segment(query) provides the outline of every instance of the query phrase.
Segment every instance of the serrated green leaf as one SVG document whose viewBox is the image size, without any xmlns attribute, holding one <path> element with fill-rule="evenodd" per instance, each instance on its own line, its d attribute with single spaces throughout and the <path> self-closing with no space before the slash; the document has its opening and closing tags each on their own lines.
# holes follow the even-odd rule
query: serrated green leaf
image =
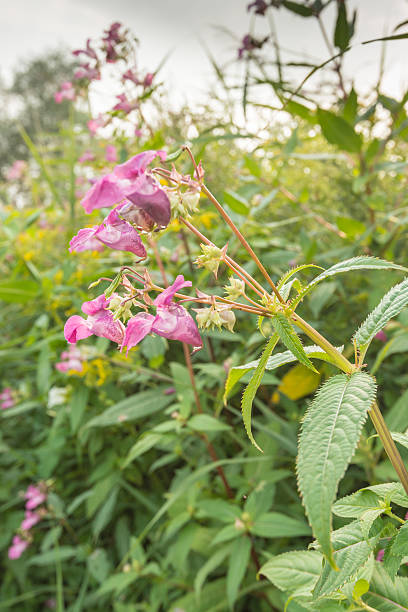
<svg viewBox="0 0 408 612">
<path fill-rule="evenodd" d="M 391 578 L 394 578 L 403 559 L 407 555 L 408 549 L 408 523 L 404 523 L 400 528 L 395 536 L 389 540 L 386 547 L 383 560 L 384 567 Z"/>
<path fill-rule="evenodd" d="M 230 609 L 233 609 L 234 604 L 238 594 L 239 587 L 246 572 L 249 560 L 251 547 L 251 541 L 247 536 L 243 536 L 235 541 L 232 547 L 230 556 L 226 582 L 227 598 Z"/>
<path fill-rule="evenodd" d="M 361 489 L 361 490 L 342 498 L 335 502 L 332 508 L 333 513 L 339 516 L 349 518 L 358 518 L 363 515 L 366 511 L 378 509 L 380 506 L 380 497 L 375 493 L 367 489 Z"/>
<path fill-rule="evenodd" d="M 400 283 L 391 288 L 372 312 L 368 316 L 364 322 L 355 333 L 353 337 L 359 348 L 363 358 L 373 338 L 385 325 L 390 319 L 398 315 L 408 303 L 408 277 Z"/>
<path fill-rule="evenodd" d="M 367 256 L 358 256 L 338 263 L 329 268 L 313 279 L 303 291 L 294 299 L 293 304 L 295 306 L 316 286 L 322 281 L 332 276 L 350 271 L 367 270 L 394 269 L 407 272 L 408 268 L 378 258 Z"/>
<path fill-rule="evenodd" d="M 333 533 L 332 542 L 334 554 L 334 560 L 338 570 L 333 569 L 329 562 L 325 563 L 323 570 L 316 584 L 314 591 L 314 598 L 320 599 L 331 595 L 344 585 L 355 580 L 364 568 L 365 564 L 369 561 L 379 540 L 380 534 L 378 533 L 367 540 L 364 538 L 359 521 L 356 521 L 338 530 Z"/>
<path fill-rule="evenodd" d="M 246 388 L 243 394 L 241 403 L 243 420 L 246 431 L 249 438 L 253 445 L 259 450 L 263 452 L 255 440 L 252 433 L 251 422 L 252 404 L 255 396 L 264 374 L 267 361 L 278 341 L 279 336 L 276 332 L 270 338 L 266 345 L 263 353 L 249 383 Z"/>
<path fill-rule="evenodd" d="M 279 589 L 287 592 L 292 596 L 310 595 L 317 581 L 322 569 L 322 555 L 316 551 L 292 551 L 275 556 L 262 566 L 259 573 L 267 578 Z"/>
<path fill-rule="evenodd" d="M 230 430 L 231 429 L 229 425 L 210 415 L 206 414 L 197 414 L 190 418 L 187 424 L 192 429 L 196 431 L 205 432 L 213 432 Z"/>
<path fill-rule="evenodd" d="M 311 268 L 318 268 L 323 269 L 322 267 L 314 264 L 303 264 L 292 268 L 284 274 L 281 278 L 278 283 L 277 288 L 280 289 L 286 284 L 288 280 L 294 276 L 295 274 L 304 269 Z"/>
<path fill-rule="evenodd" d="M 291 324 L 283 313 L 278 313 L 271 318 L 272 324 L 281 340 L 298 361 L 313 371 L 317 373 L 317 371 L 308 357 L 300 340 Z"/>
<path fill-rule="evenodd" d="M 331 512 L 340 479 L 342 478 L 358 443 L 362 427 L 366 419 L 367 413 L 375 397 L 376 385 L 375 380 L 366 373 L 356 372 L 350 376 L 346 375 L 338 375 L 331 378 L 320 388 L 307 412 L 303 422 L 300 436 L 297 466 L 299 488 L 314 534 L 331 565 L 335 566 L 330 538 L 331 524 Z"/>
<path fill-rule="evenodd" d="M 381 564 L 377 562 L 370 583 L 370 589 L 362 598 L 363 602 L 382 612 L 408 612 L 408 578 L 405 578 L 397 576 L 393 582 Z"/>
<path fill-rule="evenodd" d="M 138 441 L 131 447 L 123 465 L 122 469 L 126 468 L 130 463 L 143 454 L 148 451 L 156 445 L 163 437 L 161 433 L 147 432 L 142 435 Z"/>
</svg>

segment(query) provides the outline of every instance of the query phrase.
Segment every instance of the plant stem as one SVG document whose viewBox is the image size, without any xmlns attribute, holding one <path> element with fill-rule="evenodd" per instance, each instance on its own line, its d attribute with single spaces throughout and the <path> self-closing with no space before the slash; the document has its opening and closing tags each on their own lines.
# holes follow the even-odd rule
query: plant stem
<svg viewBox="0 0 408 612">
<path fill-rule="evenodd" d="M 232 230 L 253 260 L 271 287 L 280 302 L 284 304 L 284 301 L 278 290 L 273 282 L 265 268 L 247 241 L 235 225 L 232 220 L 215 197 L 204 184 L 201 189 L 207 196 L 207 197 L 214 205 L 222 217 Z"/>
</svg>

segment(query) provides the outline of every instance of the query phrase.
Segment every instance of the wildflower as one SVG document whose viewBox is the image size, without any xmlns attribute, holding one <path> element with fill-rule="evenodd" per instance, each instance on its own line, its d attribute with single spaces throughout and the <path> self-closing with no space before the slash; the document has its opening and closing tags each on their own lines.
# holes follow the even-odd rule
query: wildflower
<svg viewBox="0 0 408 612">
<path fill-rule="evenodd" d="M 75 100 L 75 90 L 70 80 L 62 83 L 59 90 L 54 95 L 55 102 L 59 104 L 64 100 L 69 100 L 71 101 Z"/>
<path fill-rule="evenodd" d="M 3 411 L 4 410 L 11 407 L 15 405 L 15 401 L 13 397 L 13 392 L 11 388 L 6 386 L 0 394 L 0 407 Z"/>
<path fill-rule="evenodd" d="M 85 79 L 90 81 L 95 80 L 100 80 L 101 76 L 100 71 L 96 68 L 91 67 L 89 63 L 85 64 L 81 64 L 75 71 L 73 77 L 76 80 L 85 80 Z"/>
<path fill-rule="evenodd" d="M 374 339 L 378 340 L 381 342 L 385 342 L 387 341 L 387 337 L 386 333 L 382 330 L 381 330 L 375 334 Z"/>
<path fill-rule="evenodd" d="M 140 81 L 135 70 L 129 69 L 124 73 L 123 72 L 122 78 L 124 81 L 129 80 L 133 82 L 134 84 L 139 85 L 140 83 Z"/>
<path fill-rule="evenodd" d="M 184 307 L 177 303 L 172 302 L 176 292 L 185 287 L 191 286 L 191 281 L 185 281 L 183 275 L 178 275 L 174 283 L 165 290 L 155 299 L 153 303 L 156 308 L 156 316 L 146 313 L 139 313 L 128 321 L 122 348 L 126 345 L 128 354 L 129 349 L 135 346 L 149 333 L 154 333 L 165 338 L 176 340 L 190 344 L 196 348 L 201 348 L 202 342 L 196 324 Z"/>
<path fill-rule="evenodd" d="M 92 119 L 88 121 L 87 126 L 91 134 L 95 135 L 100 128 L 105 126 L 105 121 L 100 113 L 95 119 Z"/>
<path fill-rule="evenodd" d="M 224 287 L 227 297 L 233 300 L 237 299 L 245 293 L 245 284 L 243 280 L 231 277 L 230 280 L 230 284 Z"/>
<path fill-rule="evenodd" d="M 146 250 L 136 229 L 126 221 L 119 216 L 117 207 L 110 212 L 100 225 L 92 228 L 84 228 L 79 230 L 78 234 L 71 239 L 69 248 L 70 252 L 75 251 L 81 252 L 87 250 L 100 250 L 99 244 L 104 245 L 116 250 L 121 250 L 133 253 L 140 257 L 146 257 Z"/>
<path fill-rule="evenodd" d="M 27 162 L 23 160 L 16 160 L 13 164 L 6 172 L 5 176 L 7 180 L 17 180 L 21 178 L 27 166 Z"/>
<path fill-rule="evenodd" d="M 123 25 L 119 22 L 113 22 L 109 28 L 109 29 L 105 30 L 105 35 L 102 40 L 113 43 L 118 43 L 123 41 L 124 40 L 124 36 L 123 34 L 119 34 L 119 31 L 122 26 Z"/>
<path fill-rule="evenodd" d="M 88 150 L 87 150 L 79 157 L 78 161 L 81 163 L 83 163 L 87 161 L 93 161 L 95 158 L 95 156 L 92 151 Z"/>
<path fill-rule="evenodd" d="M 266 11 L 268 7 L 268 4 L 264 1 L 266 0 L 255 0 L 254 2 L 250 3 L 247 7 L 247 11 L 251 11 L 251 8 L 255 7 L 254 13 L 258 15 L 264 16 Z"/>
<path fill-rule="evenodd" d="M 227 249 L 227 245 L 220 249 L 214 245 L 201 244 L 202 255 L 198 256 L 194 263 L 199 267 L 203 267 L 210 271 L 214 273 L 215 278 L 217 278 L 218 270 L 220 262 L 224 259 Z"/>
<path fill-rule="evenodd" d="M 261 49 L 269 37 L 268 36 L 263 39 L 256 39 L 248 33 L 242 38 L 241 46 L 238 50 L 238 59 L 242 59 L 245 52 L 248 53 L 256 49 Z"/>
<path fill-rule="evenodd" d="M 28 540 L 22 539 L 19 535 L 14 536 L 12 542 L 12 546 L 8 550 L 8 556 L 10 560 L 18 559 L 29 545 Z"/>
<path fill-rule="evenodd" d="M 82 353 L 78 348 L 73 345 L 69 345 L 68 351 L 63 351 L 60 356 L 61 361 L 55 364 L 55 368 L 59 371 L 64 373 L 71 371 L 82 372 L 83 368 L 82 357 Z"/>
<path fill-rule="evenodd" d="M 214 304 L 211 308 L 205 308 L 195 309 L 197 321 L 199 327 L 205 329 L 217 328 L 221 329 L 224 325 L 228 330 L 232 332 L 236 321 L 235 313 L 227 306 L 219 306 L 215 307 Z"/>
<path fill-rule="evenodd" d="M 152 73 L 147 73 L 144 78 L 143 82 L 143 86 L 146 88 L 150 87 L 152 84 L 154 78 L 154 74 Z"/>
<path fill-rule="evenodd" d="M 117 160 L 117 156 L 116 147 L 113 145 L 107 145 L 105 151 L 105 157 L 106 161 L 111 162 L 116 162 Z"/>
<path fill-rule="evenodd" d="M 119 321 L 115 321 L 113 315 L 108 309 L 109 304 L 111 297 L 107 299 L 103 293 L 93 300 L 84 302 L 82 306 L 82 311 L 89 316 L 85 319 L 78 315 L 71 316 L 67 321 L 64 328 L 64 335 L 67 342 L 74 344 L 79 340 L 84 339 L 92 335 L 106 338 L 118 344 L 122 344 L 124 336 L 124 325 Z"/>
<path fill-rule="evenodd" d="M 33 512 L 30 510 L 26 510 L 25 513 L 25 517 L 21 524 L 21 529 L 24 530 L 28 530 L 39 522 L 41 521 L 41 514 L 37 513 L 38 512 Z"/>
<path fill-rule="evenodd" d="M 113 110 L 119 110 L 124 112 L 127 114 L 138 107 L 138 102 L 135 102 L 131 103 L 128 99 L 126 95 L 127 94 L 120 94 L 115 97 L 119 99 L 119 101 L 113 108 Z"/>
<path fill-rule="evenodd" d="M 86 55 L 92 59 L 98 60 L 97 54 L 96 54 L 95 50 L 91 47 L 90 40 L 91 39 L 87 39 L 86 45 L 86 49 L 79 49 L 72 51 L 73 56 L 78 56 L 82 54 Z"/>
<path fill-rule="evenodd" d="M 67 399 L 67 389 L 64 387 L 58 387 L 54 386 L 49 390 L 47 404 L 47 408 L 50 409 L 65 404 Z"/>
<path fill-rule="evenodd" d="M 25 505 L 26 510 L 32 510 L 38 506 L 45 501 L 47 497 L 43 489 L 38 486 L 33 485 L 29 485 L 24 496 L 27 501 Z"/>
<path fill-rule="evenodd" d="M 376 556 L 376 560 L 380 562 L 384 561 L 383 560 L 384 555 L 385 551 L 384 549 L 380 549 L 377 554 Z"/>
</svg>

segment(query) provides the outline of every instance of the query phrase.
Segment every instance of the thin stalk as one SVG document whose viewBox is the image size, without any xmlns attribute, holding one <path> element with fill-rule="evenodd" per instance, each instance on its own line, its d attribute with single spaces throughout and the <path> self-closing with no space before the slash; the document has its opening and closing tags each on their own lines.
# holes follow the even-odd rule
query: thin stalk
<svg viewBox="0 0 408 612">
<path fill-rule="evenodd" d="M 232 230 L 253 260 L 264 277 L 266 279 L 280 302 L 284 303 L 283 299 L 271 278 L 263 265 L 247 241 L 235 225 L 232 220 L 215 197 L 204 184 L 201 189 L 206 195 L 208 199 L 212 202 L 224 220 Z"/>
</svg>

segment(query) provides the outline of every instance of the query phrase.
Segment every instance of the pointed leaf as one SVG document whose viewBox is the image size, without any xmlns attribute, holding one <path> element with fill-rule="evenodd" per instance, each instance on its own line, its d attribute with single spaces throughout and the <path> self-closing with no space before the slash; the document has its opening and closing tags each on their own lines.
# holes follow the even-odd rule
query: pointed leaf
<svg viewBox="0 0 408 612">
<path fill-rule="evenodd" d="M 231 552 L 226 582 L 227 596 L 230 609 L 232 609 L 238 594 L 239 587 L 246 572 L 251 548 L 251 541 L 247 536 L 243 536 L 234 542 Z"/>
<path fill-rule="evenodd" d="M 104 412 L 88 421 L 85 426 L 86 428 L 93 427 L 104 427 L 134 421 L 145 416 L 149 416 L 154 413 L 165 408 L 172 400 L 171 396 L 164 395 L 164 389 L 157 388 L 155 391 L 143 391 L 121 401 L 109 408 Z"/>
<path fill-rule="evenodd" d="M 391 288 L 385 295 L 377 306 L 368 316 L 364 322 L 356 332 L 353 337 L 359 348 L 363 358 L 373 338 L 385 325 L 390 319 L 398 315 L 408 303 L 408 277 L 400 283 Z"/>
<path fill-rule="evenodd" d="M 381 610 L 381 612 L 408 612 L 408 578 L 404 578 L 397 576 L 393 582 L 381 564 L 376 562 L 372 578 L 370 582 L 370 588 L 367 594 L 363 596 L 363 602 L 377 610 Z"/>
<path fill-rule="evenodd" d="M 281 513 L 275 512 L 266 512 L 256 518 L 250 530 L 254 534 L 261 537 L 272 538 L 307 536 L 311 536 L 311 531 L 309 525 L 303 520 L 296 519 Z"/>
<path fill-rule="evenodd" d="M 299 362 L 312 370 L 312 371 L 317 373 L 317 371 L 308 357 L 299 338 L 296 333 L 293 327 L 283 313 L 278 313 L 271 318 L 272 324 L 280 338 L 285 345 Z"/>
<path fill-rule="evenodd" d="M 331 565 L 335 566 L 330 538 L 332 505 L 335 499 L 339 481 L 343 476 L 358 443 L 362 427 L 366 419 L 367 413 L 375 397 L 376 385 L 375 380 L 366 373 L 356 372 L 350 376 L 346 375 L 337 375 L 328 380 L 317 393 L 305 416 L 299 440 L 299 450 L 297 467 L 299 488 L 314 533 Z"/>
<path fill-rule="evenodd" d="M 384 567 L 392 579 L 393 579 L 404 557 L 407 556 L 408 548 L 408 523 L 406 523 L 401 526 L 396 535 L 388 542 L 383 559 Z"/>
<path fill-rule="evenodd" d="M 253 437 L 251 425 L 252 404 L 255 396 L 264 374 L 267 361 L 278 341 L 279 336 L 276 332 L 270 338 L 266 345 L 266 346 L 253 375 L 243 394 L 241 403 L 244 425 L 248 436 L 253 445 L 259 450 L 263 452 Z"/>
<path fill-rule="evenodd" d="M 292 551 L 284 553 L 272 558 L 261 567 L 259 573 L 267 578 L 278 588 L 283 591 L 287 591 L 291 596 L 298 595 L 309 595 L 313 589 L 322 570 L 322 555 L 316 551 Z"/>
<path fill-rule="evenodd" d="M 357 153 L 361 150 L 362 144 L 362 140 L 361 135 L 356 133 L 353 127 L 343 118 L 329 111 L 318 109 L 317 112 L 317 118 L 323 133 L 328 142 L 337 146 L 341 149 L 353 153 Z"/>
</svg>

